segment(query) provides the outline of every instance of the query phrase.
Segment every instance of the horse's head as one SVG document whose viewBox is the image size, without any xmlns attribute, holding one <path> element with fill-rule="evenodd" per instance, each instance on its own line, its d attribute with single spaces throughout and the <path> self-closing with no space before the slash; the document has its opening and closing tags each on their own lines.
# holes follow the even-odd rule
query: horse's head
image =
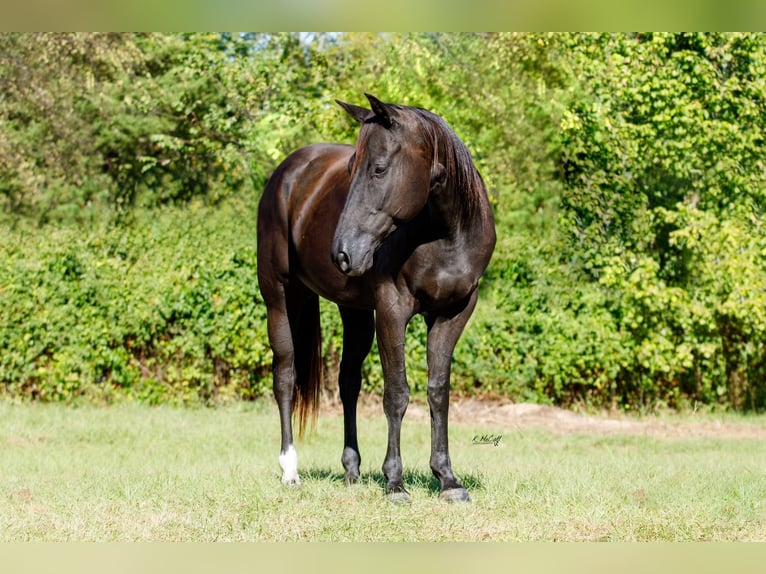
<svg viewBox="0 0 766 574">
<path fill-rule="evenodd" d="M 338 102 L 352 117 L 362 124 L 355 152 L 348 163 L 351 176 L 350 190 L 336 229 L 332 246 L 332 260 L 343 273 L 352 276 L 361 275 L 371 268 L 375 251 L 380 245 L 399 225 L 412 219 L 425 207 L 431 187 L 444 182 L 444 168 L 440 165 L 432 166 L 432 152 L 425 141 L 416 118 L 401 107 L 383 103 L 367 93 L 372 110 L 342 102 Z"/>
</svg>

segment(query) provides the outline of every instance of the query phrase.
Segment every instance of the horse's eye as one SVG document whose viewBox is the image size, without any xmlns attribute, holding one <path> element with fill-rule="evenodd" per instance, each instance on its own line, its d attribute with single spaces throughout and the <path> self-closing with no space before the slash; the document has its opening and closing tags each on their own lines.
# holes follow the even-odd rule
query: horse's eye
<svg viewBox="0 0 766 574">
<path fill-rule="evenodd" d="M 374 168 L 374 174 L 379 176 L 385 173 L 387 169 L 386 165 L 377 164 Z"/>
<path fill-rule="evenodd" d="M 353 169 L 353 166 L 355 162 L 356 158 L 356 153 L 353 153 L 349 160 L 348 166 L 348 170 L 349 174 L 351 174 Z"/>
</svg>

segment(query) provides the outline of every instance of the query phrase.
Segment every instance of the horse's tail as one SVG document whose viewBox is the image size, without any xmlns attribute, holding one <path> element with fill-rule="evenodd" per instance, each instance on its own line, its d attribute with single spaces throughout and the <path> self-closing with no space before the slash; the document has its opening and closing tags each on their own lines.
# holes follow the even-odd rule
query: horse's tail
<svg viewBox="0 0 766 574">
<path fill-rule="evenodd" d="M 299 437 L 303 437 L 307 420 L 311 418 L 311 427 L 315 427 L 319 405 L 322 377 L 321 344 L 321 328 L 318 296 L 314 295 L 309 298 L 301 312 L 294 338 L 294 350 L 297 390 L 293 404 L 293 413 L 297 412 Z"/>
</svg>

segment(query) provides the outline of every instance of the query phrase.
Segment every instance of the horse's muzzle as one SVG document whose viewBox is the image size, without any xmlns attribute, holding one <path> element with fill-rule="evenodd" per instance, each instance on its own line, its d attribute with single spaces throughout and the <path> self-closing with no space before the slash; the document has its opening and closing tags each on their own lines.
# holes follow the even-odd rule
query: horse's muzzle
<svg viewBox="0 0 766 574">
<path fill-rule="evenodd" d="M 337 255 L 333 254 L 333 262 L 342 273 L 347 274 L 351 271 L 351 267 L 350 260 L 348 256 L 345 252 L 341 251 Z"/>
<path fill-rule="evenodd" d="M 372 265 L 372 250 L 369 244 L 358 245 L 340 241 L 338 241 L 331 252 L 331 258 L 334 264 L 340 272 L 347 276 L 352 277 L 360 276 L 369 270 Z"/>
</svg>

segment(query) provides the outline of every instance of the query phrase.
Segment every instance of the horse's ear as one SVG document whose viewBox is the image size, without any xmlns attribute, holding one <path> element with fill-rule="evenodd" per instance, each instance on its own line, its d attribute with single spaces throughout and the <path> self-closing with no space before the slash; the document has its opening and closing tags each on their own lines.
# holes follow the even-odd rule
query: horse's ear
<svg viewBox="0 0 766 574">
<path fill-rule="evenodd" d="M 396 115 L 396 110 L 392 107 L 382 102 L 370 94 L 364 93 L 370 103 L 375 116 L 380 118 L 386 127 L 390 127 L 391 126 Z"/>
<path fill-rule="evenodd" d="M 447 174 L 446 169 L 443 164 L 439 163 L 432 167 L 431 174 L 430 182 L 431 186 L 431 191 L 434 191 L 445 186 Z"/>
<path fill-rule="evenodd" d="M 354 118 L 357 122 L 362 123 L 373 115 L 373 112 L 365 108 L 351 104 L 346 103 L 336 99 L 336 103 L 337 103 L 350 115 Z"/>
</svg>

